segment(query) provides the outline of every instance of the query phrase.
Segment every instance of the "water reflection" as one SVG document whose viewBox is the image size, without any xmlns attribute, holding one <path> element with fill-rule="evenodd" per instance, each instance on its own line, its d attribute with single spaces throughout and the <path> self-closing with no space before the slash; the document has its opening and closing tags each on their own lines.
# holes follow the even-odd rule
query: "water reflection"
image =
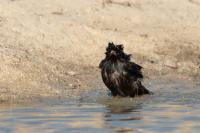
<svg viewBox="0 0 200 133">
<path fill-rule="evenodd" d="M 133 121 L 137 121 L 142 119 L 139 109 L 141 106 L 120 106 L 114 105 L 116 106 L 111 105 L 107 105 L 109 106 L 106 106 L 107 112 L 105 112 L 104 118 L 106 125 L 106 127 L 112 129 L 112 132 L 133 132 L 133 129 L 129 127 L 130 123 L 133 123 Z"/>
<path fill-rule="evenodd" d="M 22 133 L 29 132 L 64 132 L 93 132 L 97 133 L 106 132 L 174 132 L 198 132 L 200 128 L 200 94 L 198 89 L 190 87 L 188 83 L 185 86 L 182 82 L 181 85 L 154 84 L 151 89 L 156 88 L 154 95 L 135 98 L 113 98 L 106 95 L 92 92 L 92 95 L 89 91 L 87 95 L 80 99 L 68 99 L 61 101 L 48 100 L 46 99 L 42 101 L 44 105 L 32 106 L 31 105 L 18 107 L 19 106 L 0 107 L 0 132 L 18 132 Z"/>
<path fill-rule="evenodd" d="M 115 106 L 110 105 L 106 107 L 109 112 L 106 113 L 111 114 L 130 114 L 134 112 L 138 112 L 138 107 L 130 106 L 119 106 L 115 105 Z"/>
<path fill-rule="evenodd" d="M 144 96 L 143 98 L 134 98 L 136 99 L 130 98 L 113 98 L 100 103 L 106 108 L 106 111 L 104 113 L 105 127 L 103 128 L 108 128 L 112 130 L 112 132 L 132 132 L 134 131 L 134 127 L 130 126 L 135 122 L 137 122 L 141 120 L 142 118 L 141 111 L 143 104 L 143 103 L 145 100 Z"/>
</svg>

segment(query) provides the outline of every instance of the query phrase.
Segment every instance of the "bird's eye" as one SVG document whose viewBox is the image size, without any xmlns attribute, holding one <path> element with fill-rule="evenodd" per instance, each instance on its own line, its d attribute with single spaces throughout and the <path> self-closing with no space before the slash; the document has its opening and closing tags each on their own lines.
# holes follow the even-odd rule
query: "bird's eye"
<svg viewBox="0 0 200 133">
<path fill-rule="evenodd" d="M 123 48 L 124 48 L 122 44 L 118 45 L 117 46 L 118 50 L 123 50 Z"/>
</svg>

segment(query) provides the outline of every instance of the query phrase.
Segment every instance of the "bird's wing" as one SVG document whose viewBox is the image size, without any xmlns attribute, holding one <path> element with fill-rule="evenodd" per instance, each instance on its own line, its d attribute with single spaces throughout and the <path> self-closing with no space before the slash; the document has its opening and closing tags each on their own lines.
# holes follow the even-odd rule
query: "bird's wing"
<svg viewBox="0 0 200 133">
<path fill-rule="evenodd" d="M 142 67 L 139 65 L 133 62 L 129 62 L 125 65 L 125 69 L 130 76 L 134 76 L 136 78 L 143 78 L 142 72 L 141 71 Z"/>
<path fill-rule="evenodd" d="M 103 68 L 102 67 L 105 62 L 105 59 L 104 59 L 100 62 L 99 67 L 99 68 Z"/>
</svg>

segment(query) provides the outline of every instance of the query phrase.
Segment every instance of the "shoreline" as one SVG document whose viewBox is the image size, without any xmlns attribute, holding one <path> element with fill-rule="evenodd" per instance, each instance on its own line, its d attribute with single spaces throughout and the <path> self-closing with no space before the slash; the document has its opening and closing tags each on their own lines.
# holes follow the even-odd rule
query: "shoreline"
<svg viewBox="0 0 200 133">
<path fill-rule="evenodd" d="M 82 95 L 85 94 L 92 92 L 98 91 L 99 92 L 105 92 L 108 90 L 104 84 L 101 78 L 100 71 L 95 67 L 86 67 L 82 69 L 78 67 L 72 71 L 70 71 L 66 77 L 68 78 L 67 80 L 63 78 L 62 81 L 54 82 L 53 86 L 48 86 L 48 88 L 34 88 L 34 86 L 29 86 L 31 88 L 24 88 L 28 86 L 22 86 L 24 87 L 22 88 L 1 88 L 0 103 L 1 104 L 14 104 L 18 105 L 22 104 L 37 104 L 42 102 L 43 100 L 41 99 L 49 99 L 57 101 L 60 101 L 70 99 L 74 99 L 81 98 Z M 147 75 L 143 72 L 144 76 L 143 83 L 145 86 L 149 86 L 150 83 L 156 81 L 160 81 L 165 82 L 171 84 L 178 81 L 182 81 L 190 83 L 194 83 L 198 86 L 200 86 L 200 84 L 197 84 L 200 79 L 198 78 L 200 77 L 189 76 L 187 75 L 183 76 L 182 74 L 178 75 L 173 74 L 157 75 L 153 74 L 151 75 Z"/>
</svg>

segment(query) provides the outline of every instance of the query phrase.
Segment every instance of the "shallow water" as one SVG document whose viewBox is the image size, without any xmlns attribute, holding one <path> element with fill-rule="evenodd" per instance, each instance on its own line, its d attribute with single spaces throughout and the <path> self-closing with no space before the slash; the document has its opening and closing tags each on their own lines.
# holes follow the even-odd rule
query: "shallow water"
<svg viewBox="0 0 200 133">
<path fill-rule="evenodd" d="M 59 132 L 63 133 L 68 132 L 120 132 L 166 132 L 166 133 L 170 132 L 185 133 L 192 132 L 197 133 L 200 129 L 200 88 L 199 83 L 184 81 L 150 81 L 147 87 L 155 93 L 153 95 L 134 98 L 113 98 L 107 95 L 106 91 L 96 91 L 84 92 L 81 97 L 76 99 L 56 100 L 51 100 L 43 99 L 41 105 L 35 106 L 16 106 L 12 105 L 0 108 L 0 132 L 10 133 L 11 132 L 29 133 L 34 132 Z"/>
</svg>

